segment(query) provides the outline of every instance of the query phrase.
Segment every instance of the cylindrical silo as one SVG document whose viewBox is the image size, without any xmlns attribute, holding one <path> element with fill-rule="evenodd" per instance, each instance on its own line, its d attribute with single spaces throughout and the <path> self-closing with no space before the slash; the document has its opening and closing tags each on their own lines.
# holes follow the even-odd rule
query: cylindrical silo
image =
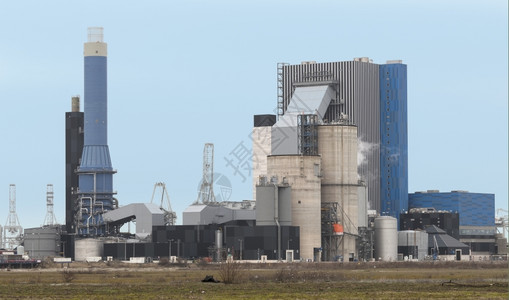
<svg viewBox="0 0 509 300">
<path fill-rule="evenodd" d="M 322 166 L 321 201 L 324 203 L 338 203 L 337 218 L 343 227 L 346 234 L 340 239 L 329 238 L 330 249 L 324 249 L 326 256 L 331 259 L 340 256 L 346 258 L 357 253 L 356 246 L 356 234 L 358 234 L 359 218 L 359 196 L 358 192 L 359 188 L 358 183 L 359 179 L 357 169 L 357 127 L 352 125 L 329 124 L 318 126 L 318 151 L 322 158 Z M 325 219 L 323 223 L 328 223 Z"/>
<path fill-rule="evenodd" d="M 306 260 L 313 259 L 313 248 L 321 248 L 321 180 L 320 176 L 321 164 L 321 156 L 285 155 L 276 155 L 267 157 L 267 169 L 269 178 L 277 176 L 281 183 L 285 177 L 285 181 L 291 186 L 291 213 L 292 225 L 300 227 L 300 258 Z"/>
<path fill-rule="evenodd" d="M 375 256 L 377 260 L 388 261 L 396 261 L 397 259 L 398 234 L 397 231 L 397 219 L 389 216 L 381 216 L 376 218 L 375 219 Z"/>
<path fill-rule="evenodd" d="M 104 241 L 97 239 L 88 238 L 75 241 L 75 261 L 84 261 L 90 257 L 102 257 L 103 255 Z"/>
</svg>

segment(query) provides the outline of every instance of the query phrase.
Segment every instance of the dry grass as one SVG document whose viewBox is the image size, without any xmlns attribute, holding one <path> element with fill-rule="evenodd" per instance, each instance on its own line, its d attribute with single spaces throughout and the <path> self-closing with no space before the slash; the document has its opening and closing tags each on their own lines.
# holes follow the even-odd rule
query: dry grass
<svg viewBox="0 0 509 300">
<path fill-rule="evenodd" d="M 488 263 L 422 264 L 409 264 L 403 263 L 381 264 L 376 263 L 362 264 L 314 264 L 310 263 L 280 264 L 198 264 L 184 267 L 162 266 L 155 264 L 143 265 L 131 268 L 129 264 L 108 265 L 104 263 L 92 264 L 74 264 L 68 269 L 0 270 L 0 299 L 29 298 L 61 299 L 66 298 L 83 299 L 87 298 L 102 299 L 114 298 L 129 299 L 223 299 L 227 298 L 260 299 L 276 298 L 280 299 L 369 298 L 424 298 L 505 299 L 509 297 L 507 282 L 508 278 L 507 263 L 493 264 Z M 200 282 L 206 274 L 225 281 L 221 276 L 223 266 L 230 266 L 229 273 L 234 284 L 213 284 Z"/>
</svg>

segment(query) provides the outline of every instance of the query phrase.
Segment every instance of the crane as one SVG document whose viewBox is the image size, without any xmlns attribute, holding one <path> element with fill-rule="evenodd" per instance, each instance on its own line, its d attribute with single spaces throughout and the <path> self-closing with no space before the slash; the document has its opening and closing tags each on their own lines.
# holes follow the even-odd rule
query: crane
<svg viewBox="0 0 509 300">
<path fill-rule="evenodd" d="M 171 205 L 169 196 L 164 182 L 157 182 L 154 186 L 151 202 L 152 204 L 154 201 L 154 196 L 156 195 L 156 191 L 158 187 L 161 188 L 161 195 L 159 207 L 164 213 L 165 224 L 168 225 L 175 225 L 177 217 L 175 212 L 171 209 Z M 166 202 L 165 200 L 166 197 Z"/>
<path fill-rule="evenodd" d="M 204 147 L 203 154 L 203 177 L 201 183 L 200 188 L 197 199 L 194 204 L 204 204 L 215 203 L 216 201 L 213 189 L 214 176 L 213 175 L 214 153 L 214 144 L 210 143 L 206 143 Z"/>
</svg>

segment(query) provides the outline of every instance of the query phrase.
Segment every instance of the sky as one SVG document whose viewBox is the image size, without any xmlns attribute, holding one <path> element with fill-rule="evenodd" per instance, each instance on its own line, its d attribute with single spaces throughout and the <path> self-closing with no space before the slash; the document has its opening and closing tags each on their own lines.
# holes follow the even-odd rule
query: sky
<svg viewBox="0 0 509 300">
<path fill-rule="evenodd" d="M 165 182 L 172 206 L 181 224 L 183 210 L 195 201 L 202 174 L 203 147 L 205 143 L 215 143 L 215 171 L 225 185 L 231 184 L 231 194 L 222 198 L 236 201 L 253 198 L 249 161 L 239 161 L 243 167 L 237 172 L 228 161 L 241 149 L 251 150 L 250 136 L 254 114 L 273 113 L 276 106 L 276 68 L 278 62 L 297 64 L 303 61 L 332 62 L 367 56 L 377 63 L 400 58 L 408 67 L 408 118 L 409 192 L 428 190 L 450 191 L 455 190 L 495 194 L 495 208 L 508 208 L 508 9 L 506 0 L 470 1 L 405 0 L 387 1 L 126 1 L 90 1 L 0 1 L 0 100 L 2 116 L 0 120 L 0 225 L 7 221 L 9 202 L 9 184 L 17 184 L 17 212 L 21 225 L 26 228 L 43 225 L 46 213 L 46 184 L 54 184 L 54 209 L 59 223 L 65 223 L 65 112 L 70 111 L 72 95 L 83 95 L 83 44 L 87 38 L 87 27 L 104 26 L 104 39 L 108 44 L 108 140 L 113 167 L 119 172 L 114 175 L 114 188 L 121 205 L 138 202 L 150 202 L 155 182 Z"/>
</svg>

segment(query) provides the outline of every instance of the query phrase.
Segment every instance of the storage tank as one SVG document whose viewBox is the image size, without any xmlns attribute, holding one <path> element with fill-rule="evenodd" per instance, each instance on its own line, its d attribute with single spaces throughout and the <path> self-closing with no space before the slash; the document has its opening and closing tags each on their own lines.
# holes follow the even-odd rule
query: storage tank
<svg viewBox="0 0 509 300">
<path fill-rule="evenodd" d="M 276 175 L 280 182 L 286 181 L 291 188 L 291 214 L 292 226 L 300 226 L 300 257 L 305 260 L 313 259 L 313 248 L 321 248 L 321 176 L 320 172 L 321 168 L 321 156 L 284 155 L 268 156 L 267 161 L 268 179 Z"/>
<path fill-rule="evenodd" d="M 352 253 L 357 253 L 356 244 L 356 235 L 358 234 L 359 220 L 359 201 L 365 199 L 364 195 L 359 199 L 359 181 L 357 159 L 357 127 L 352 125 L 329 124 L 318 126 L 318 151 L 322 158 L 322 167 L 321 174 L 322 178 L 321 187 L 321 203 L 338 203 L 337 218 L 343 229 L 346 234 L 340 239 L 327 237 L 329 243 L 324 243 L 324 251 L 325 259 L 331 259 L 341 256 L 345 259 Z"/>
<path fill-rule="evenodd" d="M 103 255 L 104 241 L 97 239 L 88 238 L 75 241 L 75 261 L 86 261 L 87 258 L 94 257 L 102 257 Z"/>
<path fill-rule="evenodd" d="M 16 252 L 17 255 L 24 255 L 24 246 L 18 246 Z"/>
<path fill-rule="evenodd" d="M 381 216 L 376 218 L 375 219 L 375 257 L 377 260 L 388 261 L 397 261 L 398 232 L 397 234 L 397 219 L 389 216 Z"/>
</svg>

